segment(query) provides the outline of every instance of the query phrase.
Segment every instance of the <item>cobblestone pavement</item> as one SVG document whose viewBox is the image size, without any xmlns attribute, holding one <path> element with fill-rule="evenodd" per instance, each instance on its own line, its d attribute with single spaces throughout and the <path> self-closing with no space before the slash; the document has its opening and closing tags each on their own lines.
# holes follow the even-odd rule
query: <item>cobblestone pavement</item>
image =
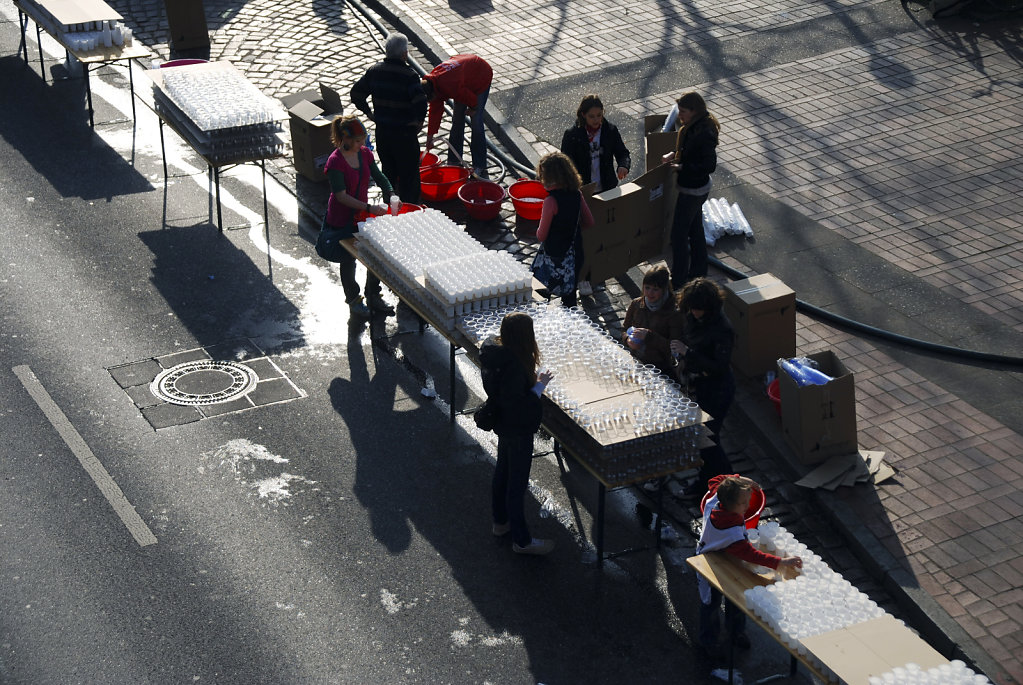
<svg viewBox="0 0 1023 685">
<path fill-rule="evenodd" d="M 1019 81 L 1020 58 L 999 49 L 997 39 L 980 42 L 965 60 L 945 60 L 949 45 L 931 33 L 912 33 L 694 87 L 704 93 L 727 128 L 718 152 L 725 165 L 744 181 L 762 188 L 806 217 L 899 266 L 907 272 L 1023 334 L 1023 262 L 1019 247 L 1023 163 L 1017 151 L 1023 148 L 1023 82 Z M 666 93 L 616 106 L 635 117 L 668 110 L 677 94 Z"/>
<path fill-rule="evenodd" d="M 950 31 L 930 25 L 903 34 L 698 85 L 726 126 L 720 153 L 722 170 L 771 197 L 840 241 L 830 258 L 864 254 L 847 248 L 853 244 L 899 271 L 861 273 L 858 292 L 870 312 L 896 312 L 913 324 L 918 335 L 1018 356 L 1023 325 L 1021 252 L 1021 92 L 1019 28 L 978 26 Z M 1023 683 L 1023 457 L 1023 436 L 980 410 L 957 394 L 873 340 L 856 336 L 800 314 L 797 347 L 802 353 L 831 348 L 856 375 L 860 444 L 885 451 L 899 476 L 879 487 L 845 488 L 834 494 L 803 491 L 789 484 L 800 467 L 792 463 L 758 379 L 744 382 L 726 433 L 737 467 L 758 477 L 771 492 L 770 512 L 798 530 L 841 571 L 916 627 L 948 654 L 954 645 L 999 683 Z M 496 66 L 495 90 L 548 81 L 684 50 L 700 54 L 769 26 L 799 26 L 822 15 L 842 17 L 881 2 L 698 2 L 685 5 L 639 0 L 614 7 L 536 0 L 408 3 L 392 0 L 386 6 L 442 51 L 482 53 Z M 206 1 L 214 59 L 230 59 L 269 95 L 279 96 L 326 82 L 345 94 L 350 81 L 379 56 L 370 32 L 349 8 L 322 0 L 304 6 L 259 0 L 243 4 Z M 161 2 L 117 0 L 111 3 L 130 20 L 138 38 L 168 57 Z M 615 327 L 636 283 L 623 278 L 584 302 L 592 316 Z M 500 228 L 469 226 L 482 239 L 528 258 L 533 242 L 505 213 Z M 617 119 L 667 111 L 674 91 L 613 103 Z M 771 269 L 789 283 L 829 256 L 811 241 L 799 260 Z M 728 266 L 750 273 L 758 271 L 749 246 L 722 242 L 714 253 Z M 285 161 L 276 172 L 318 214 L 323 190 L 295 178 Z M 976 311 L 967 328 L 949 320 L 950 303 Z M 676 521 L 687 522 L 693 511 L 675 499 L 668 506 Z M 540 151 L 550 144 L 540 136 L 521 131 Z M 1018 372 L 1002 372 L 1017 388 Z M 807 237 L 793 228 L 793 242 Z"/>
</svg>

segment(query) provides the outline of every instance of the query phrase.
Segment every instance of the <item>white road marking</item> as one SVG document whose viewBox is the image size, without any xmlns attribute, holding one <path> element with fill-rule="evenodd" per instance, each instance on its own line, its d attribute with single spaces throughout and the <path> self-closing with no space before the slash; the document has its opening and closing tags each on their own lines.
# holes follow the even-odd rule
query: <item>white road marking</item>
<svg viewBox="0 0 1023 685">
<path fill-rule="evenodd" d="M 154 544 L 158 541 L 151 531 L 66 416 L 53 400 L 29 367 L 22 365 L 12 369 L 30 395 L 91 477 L 100 491 L 137 542 L 142 547 Z"/>
</svg>

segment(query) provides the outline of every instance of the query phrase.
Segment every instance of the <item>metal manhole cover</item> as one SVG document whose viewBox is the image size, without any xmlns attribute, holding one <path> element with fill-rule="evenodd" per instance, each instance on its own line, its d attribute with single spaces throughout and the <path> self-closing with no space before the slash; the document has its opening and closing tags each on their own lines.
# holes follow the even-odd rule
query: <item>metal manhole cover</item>
<svg viewBox="0 0 1023 685">
<path fill-rule="evenodd" d="M 246 366 L 232 362 L 203 360 L 187 362 L 175 366 L 160 373 L 150 385 L 150 391 L 155 396 L 171 404 L 193 406 L 218 404 L 246 394 L 257 384 L 258 378 L 254 371 Z"/>
</svg>

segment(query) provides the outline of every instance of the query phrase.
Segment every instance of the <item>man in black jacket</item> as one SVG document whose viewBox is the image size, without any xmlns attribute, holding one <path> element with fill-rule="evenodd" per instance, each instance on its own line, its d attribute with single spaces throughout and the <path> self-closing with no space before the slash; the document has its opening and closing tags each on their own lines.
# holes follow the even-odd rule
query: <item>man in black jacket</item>
<svg viewBox="0 0 1023 685">
<path fill-rule="evenodd" d="M 427 112 L 427 99 L 418 74 L 408 65 L 408 40 L 403 34 L 393 33 L 388 36 L 385 43 L 385 59 L 368 69 L 365 75 L 354 84 L 350 92 L 351 101 L 376 125 L 376 148 L 383 171 L 394 187 L 402 201 L 418 204 L 420 200 L 419 158 L 420 154 L 418 135 L 424 124 Z M 373 108 L 367 100 L 371 95 L 373 99 Z"/>
</svg>

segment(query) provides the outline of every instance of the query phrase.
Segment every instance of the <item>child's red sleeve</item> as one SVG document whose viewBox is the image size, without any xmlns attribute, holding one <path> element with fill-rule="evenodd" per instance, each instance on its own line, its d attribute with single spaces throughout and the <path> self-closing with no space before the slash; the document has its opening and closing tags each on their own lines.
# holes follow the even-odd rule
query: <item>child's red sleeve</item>
<svg viewBox="0 0 1023 685">
<path fill-rule="evenodd" d="M 778 556 L 760 551 L 753 547 L 748 540 L 740 540 L 727 547 L 724 551 L 744 561 L 763 566 L 773 569 L 777 569 L 778 565 L 781 560 Z"/>
</svg>

